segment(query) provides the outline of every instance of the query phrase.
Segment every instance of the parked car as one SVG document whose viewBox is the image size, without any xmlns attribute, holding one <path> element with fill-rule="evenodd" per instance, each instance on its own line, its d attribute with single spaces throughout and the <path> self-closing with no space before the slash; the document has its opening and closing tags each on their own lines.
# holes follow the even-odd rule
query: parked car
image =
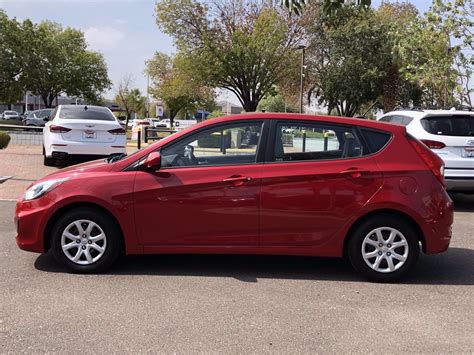
<svg viewBox="0 0 474 355">
<path fill-rule="evenodd" d="M 151 124 L 149 120 L 147 119 L 135 119 L 133 123 L 133 127 L 146 126 L 150 126 Z"/>
<path fill-rule="evenodd" d="M 19 120 L 20 118 L 20 116 L 18 112 L 14 111 L 7 111 L 7 110 L 2 113 L 2 119 L 5 120 Z"/>
<path fill-rule="evenodd" d="M 121 254 L 209 253 L 238 254 L 277 254 L 336 257 L 346 256 L 357 271 L 374 281 L 394 281 L 413 268 L 421 250 L 427 254 L 441 253 L 449 247 L 453 217 L 453 203 L 444 187 L 443 161 L 422 143 L 406 133 L 405 127 L 378 122 L 348 118 L 273 113 L 229 116 L 206 121 L 163 139 L 133 154 L 84 164 L 55 172 L 35 182 L 16 205 L 17 243 L 22 250 L 43 253 L 50 249 L 57 260 L 73 271 L 83 273 L 100 272 L 109 268 Z M 283 145 L 282 136 L 286 129 L 333 132 L 336 139 L 325 147 L 322 137 L 295 138 L 292 146 Z M 239 145 L 243 132 L 257 132 L 258 140 L 252 145 Z"/>
<path fill-rule="evenodd" d="M 43 130 L 43 145 L 44 165 L 49 166 L 56 165 L 56 161 L 71 156 L 83 155 L 102 156 L 108 156 L 126 153 L 126 138 L 125 131 L 110 110 L 106 107 L 77 105 L 60 105 L 50 114 L 50 121 L 47 122 Z"/>
<path fill-rule="evenodd" d="M 23 122 L 24 125 L 27 126 L 43 127 L 49 120 L 50 114 L 52 113 L 53 109 L 42 109 L 44 110 L 39 110 L 33 111 L 28 114 Z"/>
<path fill-rule="evenodd" d="M 435 110 L 413 111 L 408 110 L 406 111 L 396 111 L 390 112 L 381 117 L 379 121 L 392 123 L 406 126 L 407 132 L 420 140 L 424 143 L 444 161 L 445 167 L 445 178 L 448 191 L 455 192 L 474 193 L 474 112 L 450 110 Z"/>
</svg>

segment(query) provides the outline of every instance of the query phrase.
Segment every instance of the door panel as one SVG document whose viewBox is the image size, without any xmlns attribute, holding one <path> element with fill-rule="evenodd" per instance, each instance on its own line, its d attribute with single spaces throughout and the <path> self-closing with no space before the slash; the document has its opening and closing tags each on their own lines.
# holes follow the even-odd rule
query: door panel
<svg viewBox="0 0 474 355">
<path fill-rule="evenodd" d="M 276 124 L 272 134 L 275 142 L 273 149 L 274 161 L 265 166 L 262 177 L 261 206 L 261 219 L 260 244 L 265 245 L 311 246 L 321 244 L 330 239 L 358 209 L 365 205 L 381 186 L 383 182 L 383 177 L 372 157 L 363 155 L 368 153 L 367 148 L 361 142 L 355 129 L 351 126 L 333 125 L 315 122 L 282 122 Z"/>
<path fill-rule="evenodd" d="M 360 158 L 348 161 L 330 161 L 291 163 L 275 163 L 266 165 L 262 179 L 261 208 L 261 233 L 260 240 L 262 245 L 318 245 L 330 239 L 358 209 L 365 205 L 381 186 L 383 181 L 382 174 L 379 173 L 376 165 L 371 158 Z M 352 168 L 357 168 L 361 170 L 360 176 L 356 173 L 340 173 Z"/>
<path fill-rule="evenodd" d="M 258 235 L 258 211 L 262 164 L 250 164 L 252 165 L 208 167 L 193 167 L 166 169 L 155 172 L 138 171 L 136 175 L 134 196 L 136 201 L 135 206 L 136 227 L 140 242 L 145 245 L 249 245 L 256 244 Z"/>
</svg>

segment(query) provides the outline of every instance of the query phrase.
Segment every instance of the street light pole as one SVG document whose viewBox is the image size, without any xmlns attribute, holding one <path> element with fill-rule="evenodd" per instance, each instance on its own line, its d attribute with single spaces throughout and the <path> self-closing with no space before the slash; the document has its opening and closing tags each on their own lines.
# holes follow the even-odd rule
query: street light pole
<svg viewBox="0 0 474 355">
<path fill-rule="evenodd" d="M 302 113 L 303 113 L 303 98 L 304 78 L 304 70 L 305 64 L 304 66 L 305 56 L 305 48 L 307 48 L 303 45 L 301 45 L 297 48 L 300 49 L 301 49 L 301 63 L 300 82 L 300 107 L 299 112 Z"/>
</svg>

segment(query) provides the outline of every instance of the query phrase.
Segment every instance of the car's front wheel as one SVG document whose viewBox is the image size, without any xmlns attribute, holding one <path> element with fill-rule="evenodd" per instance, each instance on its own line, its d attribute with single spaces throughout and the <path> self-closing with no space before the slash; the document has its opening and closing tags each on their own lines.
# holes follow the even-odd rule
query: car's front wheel
<svg viewBox="0 0 474 355">
<path fill-rule="evenodd" d="M 418 238 L 412 225 L 402 218 L 395 215 L 384 214 L 375 216 L 362 223 L 351 233 L 347 251 L 350 261 L 354 268 L 370 280 L 378 282 L 391 282 L 396 280 L 403 276 L 413 268 L 418 258 L 420 248 Z"/>
<path fill-rule="evenodd" d="M 52 236 L 51 246 L 53 254 L 57 261 L 63 264 L 69 269 L 75 272 L 82 273 L 95 273 L 105 271 L 116 261 L 120 254 L 121 246 L 121 231 L 114 221 L 107 215 L 101 211 L 93 208 L 79 208 L 65 214 L 57 221 L 52 230 Z"/>
</svg>

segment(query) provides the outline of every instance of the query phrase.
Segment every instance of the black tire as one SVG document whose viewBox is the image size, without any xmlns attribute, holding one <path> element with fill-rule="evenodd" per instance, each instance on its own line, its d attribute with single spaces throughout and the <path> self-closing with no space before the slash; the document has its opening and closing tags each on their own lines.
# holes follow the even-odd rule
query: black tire
<svg viewBox="0 0 474 355">
<path fill-rule="evenodd" d="M 49 157 L 46 156 L 45 149 L 43 145 L 43 154 L 44 160 L 43 164 L 46 166 L 51 167 L 57 166 L 56 165 L 57 162 L 55 158 Z"/>
<path fill-rule="evenodd" d="M 369 218 L 356 227 L 349 237 L 350 238 L 347 247 L 347 254 L 350 262 L 355 269 L 371 281 L 380 282 L 392 282 L 398 280 L 412 270 L 415 265 L 420 253 L 420 244 L 413 226 L 407 221 L 399 216 L 387 214 L 381 214 Z M 363 248 L 373 248 L 373 250 L 365 249 L 366 253 L 371 252 L 378 254 L 366 262 L 363 256 L 362 248 L 364 240 L 368 234 L 377 229 L 383 227 L 395 229 L 401 233 L 396 240 L 401 241 L 403 236 L 408 244 L 408 249 L 406 259 L 400 266 L 396 266 L 401 262 L 392 255 L 392 263 L 398 268 L 390 272 L 384 272 L 378 271 L 368 265 L 368 263 L 375 265 L 376 259 L 380 252 L 381 257 L 380 266 L 385 266 L 385 270 L 389 267 L 387 258 L 391 255 L 390 250 L 386 247 L 391 244 L 384 244 L 382 248 L 380 243 L 376 248 L 366 244 Z M 384 239 L 388 239 L 388 229 L 381 232 Z M 378 237 L 374 234 L 369 238 L 374 240 Z M 397 253 L 401 249 L 394 249 Z M 402 251 L 406 250 L 401 247 Z"/>
<path fill-rule="evenodd" d="M 70 270 L 76 273 L 99 273 L 109 269 L 121 254 L 122 246 L 122 234 L 120 229 L 116 222 L 106 214 L 100 210 L 95 208 L 91 208 L 81 207 L 68 212 L 61 216 L 52 228 L 51 239 L 51 249 L 54 256 L 57 261 L 65 266 Z M 106 238 L 105 250 L 99 259 L 86 265 L 81 265 L 69 259 L 63 251 L 61 244 L 62 235 L 66 228 L 77 220 L 88 220 L 93 222 L 99 226 L 105 234 Z M 82 245 L 79 241 L 77 245 Z M 75 253 L 74 248 L 72 253 Z"/>
</svg>

